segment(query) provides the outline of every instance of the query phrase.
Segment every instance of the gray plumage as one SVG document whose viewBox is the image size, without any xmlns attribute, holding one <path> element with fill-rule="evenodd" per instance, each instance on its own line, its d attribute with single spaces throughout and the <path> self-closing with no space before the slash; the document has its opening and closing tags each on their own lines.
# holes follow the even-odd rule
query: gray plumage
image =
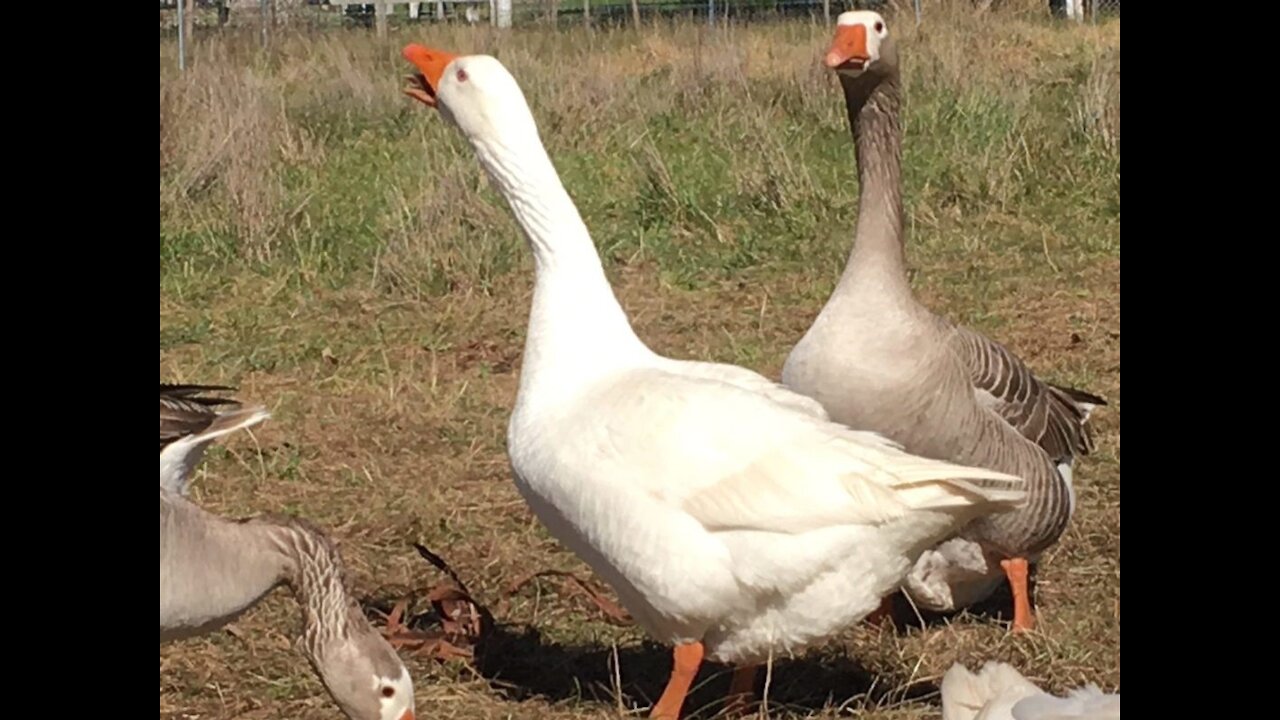
<svg viewBox="0 0 1280 720">
<path fill-rule="evenodd" d="M 391 647 L 370 624 L 346 589 L 341 555 L 326 534 L 311 523 L 294 518 L 264 516 L 231 521 L 203 510 L 185 497 L 187 478 L 200 453 L 214 438 L 267 418 L 262 408 L 218 412 L 213 407 L 233 403 L 199 396 L 215 387 L 161 386 L 160 585 L 160 639 L 162 643 L 208 633 L 233 621 L 279 585 L 290 587 L 303 610 L 302 648 L 316 672 L 346 716 L 355 720 L 413 720 L 413 685 L 407 671 Z"/>
<path fill-rule="evenodd" d="M 935 315 L 915 299 L 906 275 L 902 232 L 900 91 L 896 49 L 886 30 L 875 37 L 877 54 L 861 69 L 836 68 L 844 91 L 858 166 L 860 193 L 855 240 L 846 268 L 832 296 L 786 361 L 782 377 L 784 384 L 821 402 L 833 419 L 859 429 L 879 432 L 902 444 L 909 453 L 1011 473 L 1027 481 L 1028 501 L 1020 509 L 979 519 L 964 530 L 961 539 L 924 554 L 904 587 L 918 605 L 933 610 L 951 610 L 980 600 L 998 585 L 1002 561 L 1034 559 L 1061 536 L 1075 507 L 1070 475 L 1074 458 L 1093 449 L 1086 422 L 1094 406 L 1106 404 L 1100 397 L 1043 382 L 1005 346 Z M 869 12 L 850 14 L 852 23 L 866 21 L 865 38 L 885 26 L 879 15 Z"/>
<path fill-rule="evenodd" d="M 952 349 L 968 369 L 975 389 L 989 397 L 990 407 L 1025 437 L 1036 443 L 1056 461 L 1066 461 L 1077 455 L 1087 455 L 1095 449 L 1087 422 L 1094 408 L 1107 405 L 1104 399 L 1086 392 L 1045 382 L 1036 377 L 1028 367 L 1004 345 L 964 327 L 955 327 L 951 340 Z"/>
<path fill-rule="evenodd" d="M 238 402 L 230 398 L 211 397 L 206 393 L 234 391 L 232 387 L 207 385 L 180 385 L 160 383 L 160 449 L 183 437 L 197 433 L 207 428 L 219 415 L 218 407 L 226 405 L 238 407 Z"/>
</svg>

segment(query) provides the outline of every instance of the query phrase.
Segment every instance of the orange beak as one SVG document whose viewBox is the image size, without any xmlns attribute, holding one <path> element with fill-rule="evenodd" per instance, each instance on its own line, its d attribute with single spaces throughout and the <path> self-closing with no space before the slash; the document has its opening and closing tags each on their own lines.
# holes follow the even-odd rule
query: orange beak
<svg viewBox="0 0 1280 720">
<path fill-rule="evenodd" d="M 418 72 L 408 77 L 411 86 L 404 89 L 405 94 L 418 100 L 429 107 L 437 107 L 436 97 L 440 82 L 448 66 L 457 56 L 443 51 L 431 49 L 417 44 L 409 44 L 402 51 L 403 57 L 414 65 Z M 407 718 L 401 720 L 413 720 L 411 713 Z"/>
<path fill-rule="evenodd" d="M 400 720 L 415 720 L 415 715 L 413 709 L 407 709 L 401 717 Z"/>
<path fill-rule="evenodd" d="M 867 47 L 867 31 L 866 26 L 860 24 L 837 26 L 835 37 L 831 46 L 824 59 L 826 66 L 831 69 L 845 67 L 862 70 L 871 59 Z"/>
</svg>

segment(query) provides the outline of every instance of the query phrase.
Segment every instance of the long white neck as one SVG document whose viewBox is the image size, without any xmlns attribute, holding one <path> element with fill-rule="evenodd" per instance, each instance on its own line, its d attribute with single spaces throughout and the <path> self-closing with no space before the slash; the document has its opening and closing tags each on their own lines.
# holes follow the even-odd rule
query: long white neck
<svg viewBox="0 0 1280 720">
<path fill-rule="evenodd" d="M 587 228 L 562 183 L 534 128 L 523 135 L 514 133 L 503 141 L 490 138 L 471 139 L 480 161 L 508 203 L 534 254 L 536 278 L 522 370 L 519 403 L 536 403 L 543 399 L 553 402 L 570 387 L 581 387 L 590 380 L 633 365 L 652 355 L 633 330 L 608 281 Z"/>
</svg>

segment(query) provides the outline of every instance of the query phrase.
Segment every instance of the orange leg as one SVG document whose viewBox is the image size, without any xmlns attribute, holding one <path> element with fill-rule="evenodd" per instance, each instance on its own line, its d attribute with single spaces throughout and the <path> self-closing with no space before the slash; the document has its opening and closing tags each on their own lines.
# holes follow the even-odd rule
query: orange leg
<svg viewBox="0 0 1280 720">
<path fill-rule="evenodd" d="M 682 706 L 695 678 L 704 656 L 704 649 L 700 641 L 676 646 L 673 653 L 674 659 L 672 674 L 663 694 L 650 713 L 651 720 L 678 720 Z"/>
<path fill-rule="evenodd" d="M 750 703 L 754 698 L 759 665 L 750 665 L 748 666 L 741 666 L 734 669 L 723 715 L 728 718 L 741 717 L 747 713 Z"/>
<path fill-rule="evenodd" d="M 1003 559 L 1001 563 L 1010 584 L 1014 602 L 1014 611 L 1013 632 L 1027 631 L 1033 629 L 1035 622 L 1030 603 L 1028 587 L 1028 564 L 1026 559 L 1022 558 Z"/>
<path fill-rule="evenodd" d="M 894 596 L 891 594 L 883 598 L 879 607 L 865 618 L 865 622 L 872 625 L 881 626 L 887 621 L 891 623 L 893 620 L 893 604 Z"/>
</svg>

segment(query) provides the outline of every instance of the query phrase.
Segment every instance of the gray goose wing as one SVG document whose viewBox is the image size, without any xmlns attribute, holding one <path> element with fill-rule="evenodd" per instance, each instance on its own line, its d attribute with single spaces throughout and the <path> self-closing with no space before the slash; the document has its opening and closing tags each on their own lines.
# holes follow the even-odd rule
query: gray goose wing
<svg viewBox="0 0 1280 720">
<path fill-rule="evenodd" d="M 219 417 L 219 406 L 240 406 L 237 401 L 225 398 L 211 397 L 205 393 L 233 391 L 231 387 L 207 385 L 181 385 L 160 383 L 160 450 L 179 439 L 205 430 Z"/>
<path fill-rule="evenodd" d="M 1080 390 L 1060 386 L 1038 379 L 1026 364 L 1004 346 L 976 332 L 957 326 L 952 336 L 951 347 L 961 358 L 967 368 L 975 390 L 981 401 L 1024 436 L 1036 443 L 1048 453 L 1055 462 L 1069 462 L 1077 455 L 1083 456 L 1093 451 L 1094 445 L 1088 422 L 1093 408 L 1107 405 L 1105 399 Z"/>
</svg>

